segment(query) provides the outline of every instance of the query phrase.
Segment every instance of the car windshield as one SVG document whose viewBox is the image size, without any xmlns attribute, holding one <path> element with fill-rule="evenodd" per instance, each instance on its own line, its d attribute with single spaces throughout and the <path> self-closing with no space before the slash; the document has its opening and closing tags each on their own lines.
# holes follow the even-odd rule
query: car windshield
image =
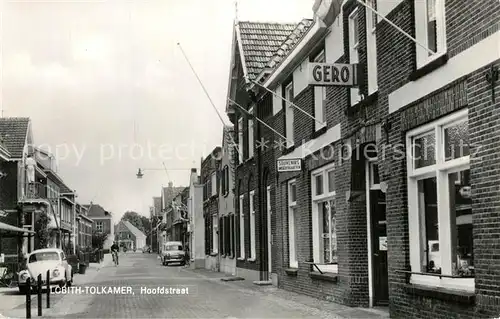
<svg viewBox="0 0 500 319">
<path fill-rule="evenodd" d="M 166 251 L 180 251 L 182 250 L 182 246 L 180 245 L 167 245 L 165 248 Z"/>
<path fill-rule="evenodd" d="M 52 261 L 50 260 L 58 261 L 59 259 L 59 254 L 56 252 L 44 252 L 42 253 L 36 253 L 30 256 L 29 259 L 29 263 L 32 263 L 42 261 Z"/>
</svg>

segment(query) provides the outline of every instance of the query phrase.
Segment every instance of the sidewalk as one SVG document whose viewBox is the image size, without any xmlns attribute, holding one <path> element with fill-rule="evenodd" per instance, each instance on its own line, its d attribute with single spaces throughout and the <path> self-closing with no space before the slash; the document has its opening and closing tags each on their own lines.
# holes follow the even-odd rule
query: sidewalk
<svg viewBox="0 0 500 319">
<path fill-rule="evenodd" d="M 0 318 L 26 318 L 26 306 L 25 304 L 26 296 L 19 293 L 17 288 L 0 288 L 0 294 L 1 298 L 0 305 Z M 73 279 L 73 286 L 82 286 L 93 282 L 96 276 L 98 275 L 101 268 L 111 265 L 112 259 L 110 255 L 106 254 L 102 263 L 90 263 L 84 275 L 76 273 Z M 44 289 L 42 296 L 42 313 L 43 317 L 50 315 L 57 311 L 61 308 L 74 306 L 68 298 L 72 295 L 59 295 L 52 293 L 50 296 L 50 309 L 46 309 L 46 294 Z M 31 317 L 37 317 L 37 307 L 38 303 L 36 294 L 31 295 Z"/>
<path fill-rule="evenodd" d="M 199 277 L 205 278 L 208 280 L 218 280 L 223 285 L 227 285 L 247 293 L 256 294 L 262 294 L 263 298 L 267 298 L 282 304 L 290 303 L 293 304 L 299 304 L 316 309 L 330 312 L 340 318 L 371 318 L 375 319 L 390 318 L 388 311 L 382 308 L 369 308 L 351 307 L 295 293 L 272 286 L 260 286 L 256 285 L 251 281 L 246 280 L 236 281 L 223 281 L 220 279 L 234 277 L 226 274 L 203 269 L 195 269 L 183 268 L 184 271 L 189 272 Z"/>
</svg>

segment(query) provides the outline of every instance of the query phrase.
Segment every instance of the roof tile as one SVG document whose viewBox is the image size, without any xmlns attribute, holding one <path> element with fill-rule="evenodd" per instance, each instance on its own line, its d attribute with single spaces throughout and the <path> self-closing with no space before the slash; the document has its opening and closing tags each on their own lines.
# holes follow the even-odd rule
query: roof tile
<svg viewBox="0 0 500 319">
<path fill-rule="evenodd" d="M 10 153 L 13 158 L 21 158 L 23 154 L 23 150 L 26 142 L 26 138 L 28 130 L 30 119 L 28 118 L 0 118 L 0 133 L 1 137 L 0 140 L 3 140 L 3 145 Z"/>
<path fill-rule="evenodd" d="M 243 53 L 247 69 L 248 76 L 252 81 L 262 71 L 269 59 L 279 47 L 281 44 L 297 26 L 297 24 L 290 24 L 243 21 L 238 23 L 240 31 L 241 44 L 243 48 Z"/>
</svg>

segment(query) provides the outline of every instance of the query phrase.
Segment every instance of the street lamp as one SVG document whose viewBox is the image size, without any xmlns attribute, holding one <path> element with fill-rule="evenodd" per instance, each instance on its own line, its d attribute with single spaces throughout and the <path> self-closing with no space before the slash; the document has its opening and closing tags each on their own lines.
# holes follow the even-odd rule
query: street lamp
<svg viewBox="0 0 500 319">
<path fill-rule="evenodd" d="M 143 175 L 143 174 L 140 168 L 139 167 L 137 174 L 136 175 L 138 179 L 142 179 Z"/>
<path fill-rule="evenodd" d="M 142 179 L 144 175 L 144 171 L 163 171 L 167 172 L 167 170 L 166 168 L 138 168 L 138 170 L 136 174 L 136 176 L 138 179 Z M 169 168 L 168 170 L 171 171 L 191 171 L 191 168 Z"/>
</svg>

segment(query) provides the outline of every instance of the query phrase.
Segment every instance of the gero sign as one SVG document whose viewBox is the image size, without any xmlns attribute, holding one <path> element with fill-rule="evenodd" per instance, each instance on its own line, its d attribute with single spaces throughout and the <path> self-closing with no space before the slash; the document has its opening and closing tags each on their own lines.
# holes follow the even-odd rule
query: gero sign
<svg viewBox="0 0 500 319">
<path fill-rule="evenodd" d="M 320 63 L 310 63 L 308 77 L 309 79 L 308 84 L 316 86 L 357 86 L 357 64 L 342 64 Z"/>
</svg>

